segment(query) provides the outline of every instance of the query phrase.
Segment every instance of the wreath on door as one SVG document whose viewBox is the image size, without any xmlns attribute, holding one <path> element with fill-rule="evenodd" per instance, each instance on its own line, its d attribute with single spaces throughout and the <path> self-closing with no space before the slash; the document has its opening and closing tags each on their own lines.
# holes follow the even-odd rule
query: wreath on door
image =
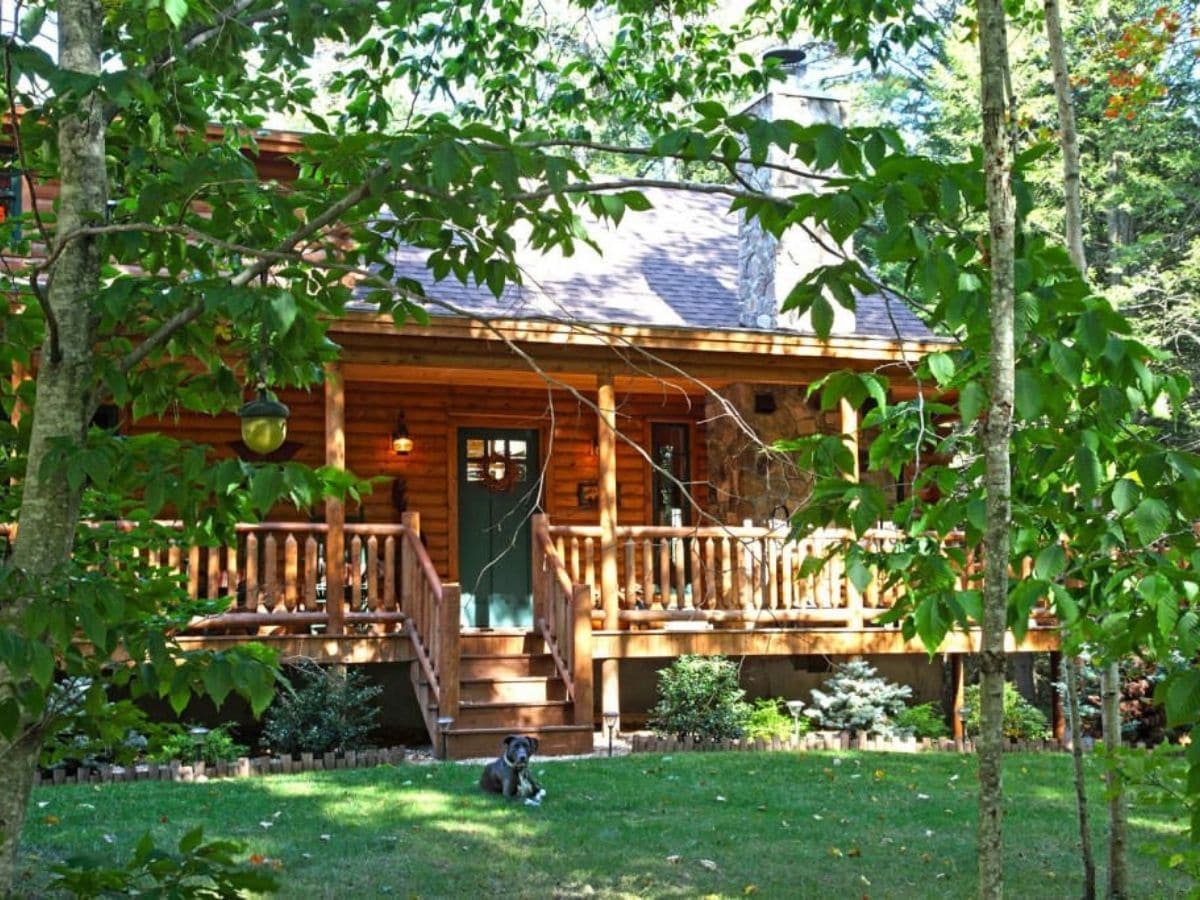
<svg viewBox="0 0 1200 900">
<path fill-rule="evenodd" d="M 493 493 L 505 493 L 511 490 L 515 479 L 516 469 L 507 453 L 489 452 L 482 458 L 482 480 L 485 487 Z"/>
</svg>

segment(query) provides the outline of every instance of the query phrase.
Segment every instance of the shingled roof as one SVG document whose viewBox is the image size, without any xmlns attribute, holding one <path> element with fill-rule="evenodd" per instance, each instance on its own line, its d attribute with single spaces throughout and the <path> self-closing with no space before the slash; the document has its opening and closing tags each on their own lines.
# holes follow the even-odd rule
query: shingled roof
<svg viewBox="0 0 1200 900">
<path fill-rule="evenodd" d="M 588 229 L 602 252 L 581 244 L 573 257 L 529 251 L 521 259 L 525 283 L 508 286 L 498 299 L 489 290 L 449 279 L 436 283 L 425 265 L 424 252 L 405 248 L 396 254 L 396 275 L 420 281 L 427 294 L 471 314 L 492 318 L 522 318 L 659 327 L 755 331 L 739 324 L 738 277 L 738 221 L 726 197 L 677 191 L 653 190 L 645 192 L 653 207 L 645 212 L 628 212 L 618 228 L 597 222 Z M 872 294 L 858 299 L 854 336 L 888 339 L 926 340 L 933 334 L 898 297 Z M 446 315 L 446 309 L 431 305 L 431 314 Z"/>
</svg>

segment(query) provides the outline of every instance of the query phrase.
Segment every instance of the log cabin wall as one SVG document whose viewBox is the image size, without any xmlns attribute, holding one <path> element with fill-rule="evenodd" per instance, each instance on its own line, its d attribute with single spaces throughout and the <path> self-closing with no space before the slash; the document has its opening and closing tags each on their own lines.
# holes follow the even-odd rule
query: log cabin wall
<svg viewBox="0 0 1200 900">
<path fill-rule="evenodd" d="M 599 508 L 580 503 L 580 485 L 598 480 L 597 429 L 595 412 L 566 391 L 554 391 L 552 407 L 547 390 L 441 384 L 432 379 L 419 383 L 346 381 L 346 467 L 360 477 L 378 479 L 360 506 L 347 505 L 346 521 L 400 522 L 400 514 L 393 502 L 393 480 L 404 478 L 407 510 L 419 512 L 428 551 L 440 575 L 457 578 L 454 537 L 456 430 L 460 427 L 528 428 L 541 431 L 539 452 L 543 466 L 550 451 L 543 507 L 556 524 L 598 525 Z M 649 452 L 651 422 L 691 422 L 693 496 L 702 505 L 708 504 L 704 401 L 671 390 L 656 394 L 617 393 L 617 421 L 622 436 L 617 445 L 618 519 L 622 524 L 643 525 L 651 522 L 650 466 L 630 442 Z M 161 431 L 177 438 L 210 445 L 216 458 L 236 455 L 241 423 L 233 412 L 212 416 L 182 410 L 177 416 L 145 419 L 129 423 L 124 430 L 131 434 Z M 324 398 L 319 384 L 312 391 L 284 390 L 278 395 L 290 408 L 286 449 L 290 460 L 313 466 L 324 465 Z M 390 438 L 401 410 L 415 447 L 408 457 L 393 453 Z M 321 511 L 303 512 L 281 505 L 269 517 L 281 521 L 320 519 Z M 595 392 L 582 392 L 594 404 Z"/>
<path fill-rule="evenodd" d="M 380 481 L 358 510 L 348 510 L 348 521 L 361 516 L 367 523 L 400 521 L 392 500 L 392 482 L 403 477 L 408 510 L 421 513 L 421 526 L 430 556 L 439 572 L 457 578 L 457 549 L 454 545 L 456 434 L 459 427 L 527 428 L 541 431 L 539 454 L 547 472 L 543 507 L 555 523 L 597 525 L 599 508 L 580 504 L 579 484 L 597 481 L 596 418 L 593 410 L 565 391 L 554 391 L 552 401 L 546 390 L 420 383 L 370 383 L 350 381 L 346 386 L 347 467 L 361 477 L 380 477 Z M 631 525 L 650 522 L 649 490 L 650 470 L 645 460 L 629 442 L 646 449 L 650 442 L 650 421 L 691 421 L 694 481 L 706 481 L 707 459 L 702 423 L 703 403 L 674 392 L 658 395 L 618 394 L 618 454 L 619 520 Z M 407 457 L 396 456 L 390 447 L 390 437 L 398 412 L 403 410 L 415 450 Z M 707 502 L 707 490 L 698 489 L 697 500 Z"/>
</svg>

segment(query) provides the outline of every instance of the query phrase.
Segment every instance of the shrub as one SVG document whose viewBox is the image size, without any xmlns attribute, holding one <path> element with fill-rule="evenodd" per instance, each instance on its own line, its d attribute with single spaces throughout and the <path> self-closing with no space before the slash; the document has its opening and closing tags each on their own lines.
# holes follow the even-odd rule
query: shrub
<svg viewBox="0 0 1200 900">
<path fill-rule="evenodd" d="M 266 715 L 263 739 L 273 752 L 284 754 L 307 752 L 318 754 L 364 748 L 371 733 L 378 727 L 379 709 L 375 702 L 382 688 L 368 684 L 364 675 L 351 669 L 344 674 L 332 669 L 326 670 L 313 663 L 297 667 L 296 680 L 299 686 L 289 683 L 276 697 Z"/>
<path fill-rule="evenodd" d="M 897 731 L 909 734 L 918 739 L 935 739 L 944 738 L 950 735 L 940 703 L 933 701 L 905 708 L 893 719 Z"/>
<path fill-rule="evenodd" d="M 185 762 L 201 759 L 208 765 L 215 765 L 220 762 L 231 761 L 248 754 L 248 747 L 236 742 L 231 735 L 232 724 L 227 723 L 200 734 L 194 729 L 173 732 L 162 744 L 153 759 L 162 762 L 177 760 Z"/>
<path fill-rule="evenodd" d="M 797 732 L 797 722 L 786 710 L 785 701 L 778 699 L 759 698 L 754 703 L 745 727 L 745 734 L 747 738 L 771 740 L 776 737 L 785 740 Z M 798 719 L 799 727 L 798 734 L 803 735 L 809 730 L 808 718 L 802 716 Z"/>
<path fill-rule="evenodd" d="M 222 840 L 204 842 L 203 829 L 198 827 L 184 835 L 179 841 L 177 854 L 158 848 L 148 832 L 141 838 L 130 861 L 122 867 L 108 867 L 98 860 L 86 857 L 73 858 L 52 867 L 51 887 L 56 891 L 83 898 L 129 896 L 238 898 L 252 893 L 267 894 L 278 891 L 278 884 L 266 860 L 248 866 L 235 858 L 244 848 L 238 843 Z"/>
<path fill-rule="evenodd" d="M 876 675 L 874 667 L 862 661 L 852 661 L 836 666 L 834 673 L 823 685 L 823 689 L 812 689 L 812 705 L 804 712 L 824 728 L 855 733 L 862 731 L 886 737 L 894 736 L 895 728 L 892 719 L 905 710 L 905 702 L 911 694 L 911 688 L 894 684 Z"/>
<path fill-rule="evenodd" d="M 683 655 L 658 673 L 660 700 L 652 710 L 649 725 L 658 735 L 682 738 L 689 736 L 698 741 L 715 741 L 741 736 L 751 713 L 750 706 L 742 700 L 746 692 L 738 687 L 738 669 L 726 658 Z"/>
<path fill-rule="evenodd" d="M 1044 713 L 1025 699 L 1010 682 L 1004 684 L 1004 704 L 1003 733 L 1006 738 L 1014 740 L 1041 740 L 1049 737 L 1048 720 Z M 966 688 L 964 699 L 968 712 L 966 728 L 969 735 L 979 735 L 981 727 L 980 685 L 974 684 Z"/>
</svg>

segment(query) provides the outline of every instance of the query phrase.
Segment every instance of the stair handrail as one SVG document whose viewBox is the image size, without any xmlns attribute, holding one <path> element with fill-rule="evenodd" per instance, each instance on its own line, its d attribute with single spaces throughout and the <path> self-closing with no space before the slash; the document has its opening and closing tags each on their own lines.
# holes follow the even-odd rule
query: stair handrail
<svg viewBox="0 0 1200 900">
<path fill-rule="evenodd" d="M 537 595 L 535 607 L 538 611 L 537 624 L 553 660 L 558 675 L 564 683 L 568 698 L 574 705 L 574 724 L 592 724 L 592 705 L 591 590 L 587 585 L 573 583 L 550 535 L 548 519 L 545 515 L 536 515 L 533 524 L 534 548 L 534 590 Z"/>
<path fill-rule="evenodd" d="M 419 514 L 405 512 L 402 517 L 405 533 L 402 551 L 402 580 L 401 605 L 408 617 L 409 635 L 416 659 L 437 701 L 439 716 L 457 717 L 459 706 L 459 646 L 461 595 L 459 585 L 442 583 L 421 539 Z"/>
</svg>

